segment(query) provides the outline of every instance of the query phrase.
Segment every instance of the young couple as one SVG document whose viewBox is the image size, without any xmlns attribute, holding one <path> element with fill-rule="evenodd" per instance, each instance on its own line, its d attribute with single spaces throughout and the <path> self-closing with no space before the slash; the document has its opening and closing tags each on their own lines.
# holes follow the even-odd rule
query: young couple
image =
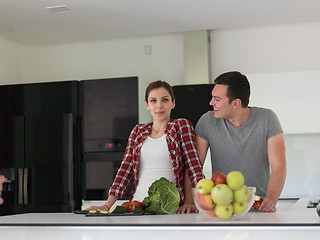
<svg viewBox="0 0 320 240">
<path fill-rule="evenodd" d="M 209 146 L 211 153 L 212 171 L 228 173 L 233 170 L 241 171 L 244 175 L 248 186 L 256 186 L 258 195 L 265 198 L 259 209 L 266 212 L 276 212 L 276 204 L 285 182 L 286 172 L 285 146 L 281 126 L 277 116 L 269 109 L 249 107 L 250 86 L 246 76 L 238 72 L 227 72 L 216 78 L 211 100 L 209 104 L 213 107 L 213 111 L 206 112 L 198 122 L 196 128 L 196 136 L 192 125 L 188 120 L 183 118 L 171 120 L 170 115 L 171 111 L 175 106 L 175 100 L 172 87 L 164 81 L 155 81 L 148 86 L 145 93 L 145 104 L 153 119 L 152 123 L 136 125 L 130 133 L 125 153 L 120 167 L 115 177 L 114 182 L 109 191 L 109 195 L 105 204 L 101 206 L 91 206 L 85 210 L 97 209 L 109 210 L 115 202 L 123 197 L 130 180 L 135 182 L 129 199 L 141 201 L 148 195 L 148 188 L 153 182 L 161 177 L 165 177 L 177 185 L 181 198 L 180 206 L 176 213 L 182 213 L 199 212 L 194 204 L 191 189 L 204 177 L 202 169 Z"/>
</svg>

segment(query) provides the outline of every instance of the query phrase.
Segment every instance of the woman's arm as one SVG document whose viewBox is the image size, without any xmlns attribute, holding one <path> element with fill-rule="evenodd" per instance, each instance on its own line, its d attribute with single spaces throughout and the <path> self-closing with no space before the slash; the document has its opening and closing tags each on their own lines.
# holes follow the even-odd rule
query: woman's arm
<svg viewBox="0 0 320 240">
<path fill-rule="evenodd" d="M 192 184 L 190 178 L 193 177 L 190 173 L 195 171 L 191 171 L 189 170 L 194 169 L 194 163 L 198 162 L 198 163 L 201 167 L 201 177 L 199 178 L 204 178 L 204 176 L 202 172 L 202 168 L 206 154 L 208 147 L 207 149 L 203 148 L 204 151 L 205 149 L 205 153 L 201 152 L 197 152 L 197 137 L 195 137 L 192 127 L 190 127 L 189 132 L 188 136 L 191 138 L 187 141 L 191 143 L 191 148 L 195 154 L 196 162 L 192 162 L 192 161 L 191 157 L 186 154 L 186 169 L 184 179 L 184 190 L 185 200 L 184 205 L 183 205 L 178 209 L 177 213 L 181 214 L 186 213 L 194 212 L 198 212 L 198 210 L 194 204 L 192 190 Z M 203 156 L 203 161 L 202 159 Z"/>
<path fill-rule="evenodd" d="M 119 198 L 113 195 L 109 195 L 107 200 L 105 204 L 101 206 L 91 206 L 85 209 L 85 210 L 89 211 L 90 210 L 96 209 L 105 210 L 109 211 L 113 205 L 118 199 Z"/>
<path fill-rule="evenodd" d="M 135 137 L 138 126 L 134 127 L 130 134 L 126 148 L 126 150 L 119 169 L 118 170 L 113 183 L 109 191 L 109 195 L 107 200 L 105 204 L 101 206 L 89 206 L 91 207 L 84 209 L 86 210 L 97 209 L 105 210 L 109 210 L 115 202 L 125 194 L 126 188 L 128 185 L 133 175 L 133 159 L 132 157 L 133 153 L 133 149 L 135 145 Z"/>
</svg>

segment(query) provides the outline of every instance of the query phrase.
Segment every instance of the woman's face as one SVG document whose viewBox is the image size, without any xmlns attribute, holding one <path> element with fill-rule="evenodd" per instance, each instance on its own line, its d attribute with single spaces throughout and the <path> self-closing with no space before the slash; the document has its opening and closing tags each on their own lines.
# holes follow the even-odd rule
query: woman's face
<svg viewBox="0 0 320 240">
<path fill-rule="evenodd" d="M 161 87 L 159 88 L 153 89 L 149 94 L 148 98 L 148 102 L 145 102 L 147 108 L 150 112 L 153 118 L 153 121 L 157 120 L 160 121 L 166 121 L 170 120 L 170 116 L 171 110 L 175 107 L 175 103 L 172 99 L 169 93 L 165 88 Z"/>
</svg>

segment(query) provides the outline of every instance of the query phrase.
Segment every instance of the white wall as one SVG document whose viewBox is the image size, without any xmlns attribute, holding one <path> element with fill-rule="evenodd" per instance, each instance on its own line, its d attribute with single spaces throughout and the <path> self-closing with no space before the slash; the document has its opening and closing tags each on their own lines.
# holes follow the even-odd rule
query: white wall
<svg viewBox="0 0 320 240">
<path fill-rule="evenodd" d="M 320 89 L 320 81 L 317 77 L 320 69 L 320 22 L 268 26 L 245 28 L 217 30 L 211 32 L 212 50 L 212 63 L 213 79 L 225 71 L 237 70 L 249 76 L 252 80 L 259 79 L 270 79 L 269 81 L 264 81 L 264 85 L 257 86 L 255 82 L 252 82 L 253 90 L 258 92 L 253 93 L 252 104 L 258 99 L 264 99 L 264 107 L 276 108 L 283 121 L 283 128 L 289 131 L 285 134 L 287 165 L 287 180 L 281 197 L 290 197 L 304 195 L 309 195 L 313 192 L 320 194 L 319 150 L 320 142 L 318 123 L 320 113 L 317 97 L 314 93 Z M 269 91 L 270 88 L 276 89 L 282 85 L 282 91 Z M 288 84 L 288 88 L 283 87 L 282 79 Z M 286 77 L 295 73 L 295 77 L 291 79 Z M 296 123 L 299 119 L 304 121 Z M 309 124 L 308 126 L 300 124 Z M 273 106 L 278 103 L 277 107 Z"/>
<path fill-rule="evenodd" d="M 7 38 L 0 35 L 0 85 L 6 84 L 19 83 L 21 80 L 21 58 L 20 54 L 22 47 L 21 45 Z"/>
<path fill-rule="evenodd" d="M 214 78 L 224 72 L 232 70 L 238 70 L 246 74 L 278 72 L 290 72 L 320 70 L 320 49 L 319 45 L 320 39 L 320 22 L 280 25 L 275 25 L 246 28 L 219 30 L 211 31 L 212 53 L 212 69 Z"/>
<path fill-rule="evenodd" d="M 58 81 L 63 80 L 78 80 L 128 76 L 138 76 L 148 82 L 156 80 L 164 80 L 172 84 L 183 84 L 184 79 L 183 68 L 183 34 L 171 34 L 169 35 L 153 36 L 137 38 L 108 40 L 104 41 L 69 44 L 37 46 L 25 46 L 22 59 L 23 63 L 22 73 L 23 72 L 22 82 L 28 82 Z M 152 45 L 152 55 L 145 55 L 144 48 L 145 45 Z"/>
</svg>

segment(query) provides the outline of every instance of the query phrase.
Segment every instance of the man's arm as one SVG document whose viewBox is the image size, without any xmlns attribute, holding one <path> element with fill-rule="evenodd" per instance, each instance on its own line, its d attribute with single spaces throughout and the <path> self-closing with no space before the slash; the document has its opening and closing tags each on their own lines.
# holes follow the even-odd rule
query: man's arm
<svg viewBox="0 0 320 240">
<path fill-rule="evenodd" d="M 203 166 L 203 164 L 204 164 L 207 153 L 209 146 L 209 145 L 208 141 L 196 135 L 195 141 L 196 143 L 196 147 L 199 157 L 199 159 Z"/>
<path fill-rule="evenodd" d="M 267 150 L 269 162 L 271 170 L 271 173 L 268 185 L 267 193 L 262 204 L 259 209 L 266 212 L 272 212 L 276 211 L 276 204 L 281 193 L 285 182 L 286 176 L 286 164 L 285 149 L 285 145 L 284 138 L 282 133 L 281 133 L 274 136 L 267 140 Z"/>
<path fill-rule="evenodd" d="M 192 193 L 192 188 L 191 181 L 188 174 L 186 169 L 184 180 L 184 187 L 185 201 L 184 205 L 179 208 L 177 212 L 177 213 L 184 214 L 182 213 L 198 212 L 198 210 L 194 204 Z M 198 136 L 196 136 L 195 140 L 197 152 L 198 152 L 200 162 L 203 166 L 206 156 L 209 145 L 207 141 Z"/>
</svg>

